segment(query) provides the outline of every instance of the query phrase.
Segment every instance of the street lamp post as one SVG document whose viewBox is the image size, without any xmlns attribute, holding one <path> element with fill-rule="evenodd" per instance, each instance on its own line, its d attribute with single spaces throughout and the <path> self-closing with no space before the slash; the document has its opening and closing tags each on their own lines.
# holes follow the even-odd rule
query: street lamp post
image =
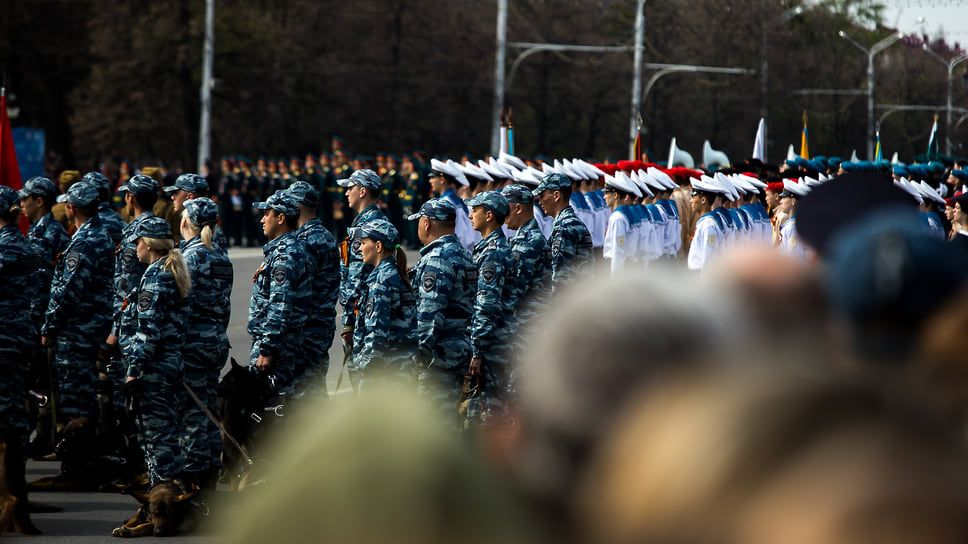
<svg viewBox="0 0 968 544">
<path fill-rule="evenodd" d="M 952 98 L 952 76 L 954 67 L 968 59 L 968 53 L 963 53 L 951 59 L 946 59 L 934 51 L 926 44 L 922 44 L 922 49 L 941 62 L 948 68 L 947 102 L 946 112 L 945 153 L 950 156 L 951 152 L 951 140 Z"/>
<path fill-rule="evenodd" d="M 874 68 L 873 62 L 874 56 L 884 50 L 904 36 L 899 31 L 876 43 L 868 50 L 850 37 L 843 29 L 837 33 L 840 37 L 846 40 L 865 54 L 868 58 L 868 66 L 867 70 L 868 80 L 868 112 L 867 135 L 867 155 L 870 161 L 874 159 Z"/>
<path fill-rule="evenodd" d="M 768 115 L 768 81 L 767 30 L 774 24 L 780 24 L 788 21 L 801 14 L 803 10 L 802 6 L 798 6 L 787 10 L 781 14 L 769 23 L 763 23 L 761 31 L 761 106 L 760 117 L 765 119 L 764 150 L 767 146 L 769 130 Z M 764 10 L 765 8 L 765 0 L 764 1 Z"/>
</svg>

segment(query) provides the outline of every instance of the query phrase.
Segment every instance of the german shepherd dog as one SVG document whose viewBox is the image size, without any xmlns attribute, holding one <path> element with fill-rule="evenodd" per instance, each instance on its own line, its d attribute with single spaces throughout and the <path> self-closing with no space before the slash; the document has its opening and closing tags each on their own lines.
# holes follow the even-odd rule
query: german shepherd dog
<svg viewBox="0 0 968 544">
<path fill-rule="evenodd" d="M 84 416 L 70 420 L 61 431 L 55 450 L 61 461 L 61 470 L 57 476 L 40 478 L 29 483 L 29 489 L 35 491 L 88 491 L 103 490 L 119 477 L 132 477 L 142 468 L 143 458 L 138 458 L 130 461 L 115 455 L 102 455 L 100 442 L 97 437 L 96 425 Z"/>
<path fill-rule="evenodd" d="M 20 436 L 6 428 L 0 428 L 0 535 L 5 531 L 10 531 L 32 535 L 42 534 L 32 523 L 29 514 L 29 508 L 25 475 L 24 451 Z"/>
<path fill-rule="evenodd" d="M 144 491 L 130 489 L 122 492 L 133 496 L 139 503 L 139 508 L 136 514 L 122 525 L 111 532 L 113 537 L 169 536 L 190 530 L 194 524 L 193 505 L 191 500 L 195 495 L 197 488 L 185 489 L 179 481 L 163 481 Z"/>
<path fill-rule="evenodd" d="M 217 389 L 218 398 L 217 405 L 223 432 L 222 445 L 223 483 L 228 483 L 234 492 L 254 483 L 252 469 L 253 448 L 258 445 L 261 436 L 282 417 L 281 403 L 277 402 L 277 396 L 267 376 L 240 365 L 232 357 L 230 370 L 219 383 Z"/>
</svg>

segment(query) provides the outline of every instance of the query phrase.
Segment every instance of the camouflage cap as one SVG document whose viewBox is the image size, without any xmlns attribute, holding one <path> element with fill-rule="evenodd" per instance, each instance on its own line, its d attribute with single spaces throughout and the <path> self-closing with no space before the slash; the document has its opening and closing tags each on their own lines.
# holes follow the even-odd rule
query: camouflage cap
<svg viewBox="0 0 968 544">
<path fill-rule="evenodd" d="M 448 200 L 444 198 L 430 199 L 422 205 L 418 212 L 410 215 L 407 220 L 413 221 L 423 217 L 433 220 L 442 221 L 456 221 L 456 211 L 452 203 Z"/>
<path fill-rule="evenodd" d="M 177 190 L 181 190 L 195 194 L 208 192 L 208 182 L 200 175 L 192 173 L 187 173 L 179 175 L 173 184 L 164 188 L 165 192 L 170 193 Z"/>
<path fill-rule="evenodd" d="M 133 194 L 147 194 L 158 191 L 159 187 L 159 182 L 152 177 L 143 174 L 139 174 L 132 177 L 125 182 L 119 189 L 119 191 L 127 191 Z"/>
<path fill-rule="evenodd" d="M 200 227 L 205 225 L 216 226 L 218 219 L 218 208 L 214 201 L 206 197 L 199 197 L 185 201 L 184 206 L 187 212 L 187 216 L 191 222 Z"/>
<path fill-rule="evenodd" d="M 16 190 L 4 185 L 0 185 L 0 212 L 5 212 L 15 205 L 19 204 L 20 196 Z"/>
<path fill-rule="evenodd" d="M 255 209 L 263 210 L 272 209 L 279 213 L 289 217 L 298 217 L 300 213 L 298 206 L 294 198 L 285 190 L 278 190 L 264 202 L 256 202 L 252 204 Z"/>
<path fill-rule="evenodd" d="M 309 183 L 301 180 L 292 184 L 287 190 L 291 197 L 299 204 L 306 206 L 315 208 L 318 204 L 319 197 L 318 190 Z"/>
<path fill-rule="evenodd" d="M 532 194 L 536 196 L 538 195 L 546 190 L 559 190 L 569 188 L 572 186 L 572 180 L 567 176 L 560 173 L 554 172 L 548 174 L 542 178 L 537 188 L 533 190 Z"/>
<path fill-rule="evenodd" d="M 383 242 L 385 245 L 396 246 L 399 240 L 399 234 L 396 228 L 390 222 L 383 220 L 368 221 L 355 229 L 353 236 L 354 240 L 369 238 Z"/>
<path fill-rule="evenodd" d="M 497 191 L 486 191 L 464 201 L 468 207 L 482 206 L 502 219 L 506 217 L 509 213 L 509 206 L 508 201 L 503 194 Z"/>
<path fill-rule="evenodd" d="M 66 194 L 58 195 L 57 202 L 65 202 L 69 203 L 73 206 L 84 208 L 92 205 L 98 202 L 98 196 L 97 191 L 92 184 L 85 182 L 79 182 L 72 185 L 68 190 Z"/>
<path fill-rule="evenodd" d="M 149 217 L 139 223 L 134 234 L 139 238 L 141 237 L 159 239 L 172 239 L 172 234 L 171 225 L 164 219 L 160 217 Z"/>
<path fill-rule="evenodd" d="M 505 187 L 501 192 L 509 203 L 514 203 L 529 204 L 533 202 L 533 195 L 531 189 L 521 184 L 512 184 Z"/>
<path fill-rule="evenodd" d="M 31 178 L 24 184 L 24 188 L 17 192 L 20 198 L 25 198 L 34 195 L 41 196 L 49 198 L 50 196 L 57 195 L 58 190 L 55 184 L 48 178 L 39 176 Z"/>
<path fill-rule="evenodd" d="M 347 179 L 338 181 L 339 186 L 344 187 L 350 187 L 354 185 L 358 185 L 367 189 L 376 190 L 381 190 L 382 182 L 379 176 L 373 170 L 367 169 L 361 169 L 353 172 L 351 176 Z"/>
<path fill-rule="evenodd" d="M 87 173 L 82 177 L 81 181 L 87 182 L 94 186 L 98 190 L 105 190 L 110 189 L 110 182 L 101 172 L 92 171 Z"/>
</svg>

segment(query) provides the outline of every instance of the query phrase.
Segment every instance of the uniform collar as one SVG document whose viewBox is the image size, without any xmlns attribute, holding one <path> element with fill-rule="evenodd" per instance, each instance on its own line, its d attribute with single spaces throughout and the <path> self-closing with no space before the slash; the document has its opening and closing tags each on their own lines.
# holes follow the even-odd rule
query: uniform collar
<svg viewBox="0 0 968 544">
<path fill-rule="evenodd" d="M 450 242 L 452 243 L 455 242 L 459 243 L 459 240 L 454 232 L 440 237 L 426 245 L 419 250 L 420 255 L 422 256 L 429 252 L 434 248 L 445 243 Z"/>
</svg>

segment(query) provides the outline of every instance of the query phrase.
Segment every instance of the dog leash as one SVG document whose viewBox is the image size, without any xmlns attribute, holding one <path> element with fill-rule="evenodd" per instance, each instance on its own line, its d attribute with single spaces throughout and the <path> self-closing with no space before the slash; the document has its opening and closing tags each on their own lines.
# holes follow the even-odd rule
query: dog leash
<svg viewBox="0 0 968 544">
<path fill-rule="evenodd" d="M 248 465 L 253 465 L 254 461 L 247 453 L 244 448 L 224 427 L 214 416 L 208 408 L 196 394 L 186 381 L 182 381 L 183 385 L 193 400 L 201 409 L 205 414 L 230 441 L 239 451 Z"/>
</svg>

